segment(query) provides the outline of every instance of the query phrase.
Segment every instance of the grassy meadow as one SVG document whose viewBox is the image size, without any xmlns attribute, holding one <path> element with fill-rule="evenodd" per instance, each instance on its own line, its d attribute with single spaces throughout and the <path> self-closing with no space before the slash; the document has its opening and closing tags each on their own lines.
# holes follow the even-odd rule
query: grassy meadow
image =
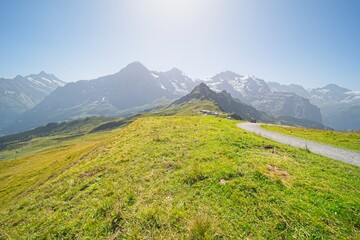
<svg viewBox="0 0 360 240">
<path fill-rule="evenodd" d="M 3 137 L 0 143 L 0 160 L 15 159 L 26 156 L 37 154 L 46 151 L 48 151 L 59 148 L 65 148 L 85 139 L 92 140 L 100 139 L 104 136 L 100 135 L 88 135 L 87 133 L 99 125 L 115 120 L 120 121 L 120 118 L 88 117 L 90 118 L 80 119 L 70 122 L 65 122 L 52 129 L 38 133 L 37 129 L 22 133 Z M 1 149 L 1 143 L 5 145 Z"/>
<path fill-rule="evenodd" d="M 236 128 L 236 121 L 207 116 L 141 117 L 125 127 L 111 131 L 91 134 L 69 140 L 68 144 L 32 154 L 28 154 L 0 162 L 0 239 L 360 239 L 360 168 L 276 143 Z M 274 149 L 264 149 L 264 145 L 273 145 Z"/>
<path fill-rule="evenodd" d="M 262 125 L 263 128 L 269 130 L 285 134 L 310 140 L 335 146 L 336 147 L 360 151 L 360 132 L 340 132 L 328 130 L 322 130 L 312 129 L 293 127 L 284 126 L 266 125 Z"/>
</svg>

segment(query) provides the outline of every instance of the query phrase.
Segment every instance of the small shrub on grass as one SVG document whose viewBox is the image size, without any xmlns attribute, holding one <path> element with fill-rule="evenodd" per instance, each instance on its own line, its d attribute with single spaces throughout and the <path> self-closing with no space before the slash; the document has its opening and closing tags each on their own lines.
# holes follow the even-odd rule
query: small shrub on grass
<svg viewBox="0 0 360 240">
<path fill-rule="evenodd" d="M 193 240 L 197 240 L 214 239 L 215 234 L 214 233 L 212 228 L 212 224 L 209 217 L 207 215 L 203 214 L 198 214 L 200 215 L 195 216 L 191 222 L 190 221 L 189 232 L 189 239 Z"/>
<path fill-rule="evenodd" d="M 187 184 L 192 185 L 199 181 L 206 179 L 207 177 L 198 163 L 193 163 L 189 168 L 185 174 L 184 182 Z"/>
</svg>

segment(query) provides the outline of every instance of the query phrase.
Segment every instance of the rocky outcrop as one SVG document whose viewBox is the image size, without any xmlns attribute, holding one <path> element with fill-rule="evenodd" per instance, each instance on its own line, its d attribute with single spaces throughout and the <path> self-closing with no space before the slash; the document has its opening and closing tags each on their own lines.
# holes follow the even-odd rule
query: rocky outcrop
<svg viewBox="0 0 360 240">
<path fill-rule="evenodd" d="M 262 96 L 260 100 L 254 101 L 252 105 L 259 110 L 263 111 L 275 116 L 291 116 L 300 119 L 304 119 L 313 121 L 321 123 L 322 121 L 322 116 L 319 108 L 312 104 L 310 102 L 308 99 L 301 97 L 293 93 L 279 92 L 272 93 Z"/>
</svg>

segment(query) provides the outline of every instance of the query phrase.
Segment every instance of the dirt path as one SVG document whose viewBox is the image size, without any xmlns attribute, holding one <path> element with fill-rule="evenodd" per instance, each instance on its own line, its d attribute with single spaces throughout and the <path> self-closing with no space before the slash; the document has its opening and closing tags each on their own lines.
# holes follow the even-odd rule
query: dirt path
<svg viewBox="0 0 360 240">
<path fill-rule="evenodd" d="M 259 123 L 250 123 L 246 122 L 237 124 L 238 127 L 244 130 L 249 131 L 266 138 L 288 145 L 299 148 L 306 149 L 306 148 L 310 150 L 310 152 L 322 155 L 323 156 L 342 161 L 353 165 L 360 166 L 360 152 L 352 151 L 334 147 L 326 144 L 317 143 L 312 141 L 286 135 L 270 131 L 261 128 Z"/>
</svg>

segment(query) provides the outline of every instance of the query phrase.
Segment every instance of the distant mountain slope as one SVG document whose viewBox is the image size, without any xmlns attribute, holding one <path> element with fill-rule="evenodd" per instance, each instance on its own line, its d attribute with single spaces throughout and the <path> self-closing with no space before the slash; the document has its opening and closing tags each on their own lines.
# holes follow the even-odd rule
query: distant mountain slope
<svg viewBox="0 0 360 240">
<path fill-rule="evenodd" d="M 9 124 L 17 117 L 21 114 L 30 109 L 43 100 L 44 98 L 58 87 L 64 85 L 65 83 L 52 74 L 48 74 L 44 72 L 40 72 L 39 74 L 35 74 L 29 75 L 24 77 L 19 75 L 12 79 L 7 79 L 1 78 L 0 81 L 0 131 Z"/>
<path fill-rule="evenodd" d="M 296 118 L 289 116 L 277 116 L 276 118 L 276 122 L 279 124 L 283 125 L 294 126 L 302 127 L 314 129 L 328 129 L 328 127 L 327 127 L 322 124 L 318 122 L 309 120 Z"/>
<path fill-rule="evenodd" d="M 213 90 L 217 92 L 224 90 L 230 93 L 234 97 L 240 100 L 245 102 L 250 103 L 255 100 L 259 99 L 260 96 L 267 94 L 271 94 L 271 91 L 264 80 L 259 79 L 255 77 L 247 76 L 243 76 L 236 73 L 229 71 L 225 71 L 227 72 L 222 72 L 216 75 L 209 79 L 199 79 L 197 80 L 205 83 Z"/>
<path fill-rule="evenodd" d="M 346 94 L 352 90 L 344 88 L 338 86 L 334 84 L 329 84 L 324 87 L 320 88 L 317 88 L 309 90 L 309 99 L 315 104 L 321 106 L 325 104 L 336 102 L 340 102 L 350 96 Z"/>
<path fill-rule="evenodd" d="M 322 123 L 322 116 L 318 107 L 310 103 L 311 102 L 307 99 L 299 96 L 294 93 L 284 92 L 275 92 L 270 94 L 264 95 L 259 99 L 261 100 L 254 101 L 252 105 L 259 110 L 266 112 L 275 116 L 289 116 L 300 119 L 304 119 L 317 122 L 320 124 Z"/>
<path fill-rule="evenodd" d="M 219 93 L 212 91 L 205 83 L 201 83 L 191 91 L 192 92 L 176 101 L 172 104 L 172 106 L 176 105 L 180 105 L 186 103 L 188 103 L 195 99 L 202 100 L 206 100 L 213 101 L 217 105 L 218 105 L 221 110 L 228 113 L 234 113 L 240 116 L 244 119 L 248 120 L 255 119 L 266 122 L 273 122 L 274 118 L 270 116 L 263 112 L 258 111 L 253 107 L 249 105 L 243 103 L 237 99 L 231 97 L 231 94 L 225 91 L 225 90 Z"/>
<path fill-rule="evenodd" d="M 267 82 L 253 76 L 245 76 L 229 71 L 222 72 L 208 79 L 191 79 L 178 69 L 174 68 L 165 72 L 151 71 L 138 62 L 133 62 L 120 71 L 114 74 L 87 81 L 84 80 L 68 84 L 53 91 L 58 86 L 64 84 L 54 76 L 44 73 L 23 77 L 19 76 L 12 82 L 18 84 L 27 86 L 19 89 L 6 87 L 9 83 L 0 78 L 0 91 L 0 135 L 20 132 L 49 123 L 96 115 L 103 116 L 129 116 L 154 107 L 166 106 L 174 100 L 184 96 L 192 91 L 195 86 L 202 82 L 218 93 L 225 91 L 242 102 L 273 116 L 285 116 L 289 119 L 302 119 L 312 122 L 317 122 L 339 130 L 360 129 L 360 121 L 353 121 L 348 118 L 360 119 L 360 116 L 352 114 L 344 121 L 342 117 L 350 109 L 360 106 L 360 91 L 354 91 L 331 84 L 321 88 L 306 90 L 302 86 L 293 84 L 285 86 L 275 82 Z"/>
<path fill-rule="evenodd" d="M 352 90 L 340 87 L 334 84 L 330 84 L 324 87 L 309 90 L 310 95 L 309 97 L 310 101 L 319 106 L 324 117 L 323 119 L 324 124 L 336 129 L 341 130 L 360 130 L 360 110 L 360 91 L 352 91 Z"/>
<path fill-rule="evenodd" d="M 267 82 L 268 85 L 272 92 L 288 92 L 297 94 L 297 95 L 305 98 L 309 98 L 309 92 L 303 87 L 299 85 L 293 84 L 286 85 L 280 84 L 276 82 Z"/>
<path fill-rule="evenodd" d="M 360 109 L 360 91 L 355 91 L 338 86 L 334 84 L 329 84 L 324 87 L 306 90 L 302 87 L 298 85 L 283 85 L 276 83 L 269 83 L 271 90 L 275 92 L 280 91 L 293 92 L 309 99 L 311 103 L 319 107 L 321 112 L 324 125 L 325 125 L 338 130 L 360 130 L 360 112 L 357 110 Z"/>
<path fill-rule="evenodd" d="M 305 119 L 322 123 L 322 117 L 319 109 L 308 101 L 308 100 L 293 93 L 278 93 L 277 91 L 273 91 L 271 86 L 263 80 L 252 76 L 243 76 L 230 71 L 226 71 L 218 74 L 209 79 L 197 80 L 204 82 L 213 90 L 218 92 L 225 90 L 235 97 L 259 110 L 272 115 L 287 115 L 296 118 Z"/>
<path fill-rule="evenodd" d="M 360 131 L 360 105 L 355 105 L 353 106 L 345 107 L 335 112 L 331 112 L 331 106 L 328 106 L 326 114 L 326 123 L 327 125 L 339 130 L 348 131 Z"/>
<path fill-rule="evenodd" d="M 67 84 L 63 87 L 59 88 L 48 96 L 42 102 L 32 109 L 23 114 L 20 118 L 6 129 L 5 133 L 12 133 L 22 131 L 48 123 L 95 115 L 106 116 L 125 116 L 156 106 L 169 104 L 166 99 L 174 99 L 184 94 L 188 86 L 191 87 L 191 79 L 185 76 L 180 70 L 174 69 L 168 72 L 151 72 L 139 62 L 133 62 L 117 73 L 88 81 L 85 80 Z"/>
<path fill-rule="evenodd" d="M 153 71 L 151 72 L 152 76 L 154 76 L 157 83 L 161 88 L 170 92 L 175 96 L 182 96 L 190 92 L 196 85 L 196 84 L 192 79 L 187 76 L 180 70 L 176 68 L 174 68 L 169 71 L 165 72 L 159 72 Z"/>
<path fill-rule="evenodd" d="M 171 109 L 172 111 L 176 111 L 173 109 L 179 109 L 179 111 L 183 108 L 195 105 L 198 106 L 203 106 L 209 102 L 213 102 L 222 111 L 228 113 L 234 113 L 238 115 L 245 120 L 249 120 L 254 119 L 265 122 L 270 122 L 294 126 L 300 126 L 310 128 L 324 129 L 326 127 L 324 125 L 316 121 L 293 117 L 285 114 L 283 115 L 279 114 L 275 116 L 275 117 L 264 112 L 260 111 L 253 107 L 244 103 L 237 99 L 232 97 L 230 93 L 228 93 L 224 90 L 218 93 L 212 90 L 206 85 L 206 84 L 202 83 L 195 87 L 192 92 L 171 104 L 167 109 Z M 296 106 L 292 106 L 290 102 L 289 108 L 292 109 L 296 108 Z M 294 94 L 286 93 L 296 97 L 301 98 Z M 274 106 L 269 106 L 269 108 L 277 108 Z M 208 110 L 214 110 L 212 108 Z M 165 109 L 163 112 L 167 112 Z"/>
</svg>

